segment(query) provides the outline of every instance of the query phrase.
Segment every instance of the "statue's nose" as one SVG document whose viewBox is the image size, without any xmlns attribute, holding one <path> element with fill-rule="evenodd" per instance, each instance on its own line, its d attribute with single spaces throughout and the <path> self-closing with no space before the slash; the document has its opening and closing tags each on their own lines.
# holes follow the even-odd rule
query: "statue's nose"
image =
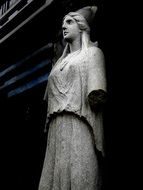
<svg viewBox="0 0 143 190">
<path fill-rule="evenodd" d="M 67 28 L 67 27 L 66 23 L 63 23 L 62 28 L 64 30 L 68 29 Z"/>
<path fill-rule="evenodd" d="M 66 30 L 66 27 L 64 26 L 61 28 L 64 30 Z"/>
</svg>

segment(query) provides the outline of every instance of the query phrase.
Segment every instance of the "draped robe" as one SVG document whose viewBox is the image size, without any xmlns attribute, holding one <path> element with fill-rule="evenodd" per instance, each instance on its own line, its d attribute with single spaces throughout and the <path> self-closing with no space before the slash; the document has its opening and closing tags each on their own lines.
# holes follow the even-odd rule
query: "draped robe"
<svg viewBox="0 0 143 190">
<path fill-rule="evenodd" d="M 47 148 L 39 188 L 39 190 L 69 190 L 98 190 L 98 166 L 96 154 L 94 150 L 94 147 L 104 155 L 104 148 L 103 146 L 104 142 L 103 123 L 102 112 L 96 113 L 91 108 L 88 98 L 89 94 L 93 91 L 102 90 L 106 92 L 106 83 L 104 59 L 102 51 L 97 47 L 93 46 L 81 51 L 79 50 L 69 54 L 64 58 L 56 63 L 51 72 L 48 79 L 48 82 L 45 94 L 45 99 L 48 103 L 47 118 L 47 125 L 49 122 L 49 130 L 48 135 Z"/>
</svg>

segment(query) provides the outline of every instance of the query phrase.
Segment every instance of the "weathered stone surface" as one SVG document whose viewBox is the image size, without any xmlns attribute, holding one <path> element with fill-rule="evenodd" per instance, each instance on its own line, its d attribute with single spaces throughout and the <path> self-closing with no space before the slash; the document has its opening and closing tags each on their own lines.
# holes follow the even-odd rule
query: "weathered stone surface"
<svg viewBox="0 0 143 190">
<path fill-rule="evenodd" d="M 104 60 L 104 56 L 100 48 L 91 42 L 88 35 L 89 27 L 87 23 L 82 16 L 77 15 L 84 29 L 81 29 L 81 24 L 77 24 L 77 20 L 69 14 L 63 21 L 63 33 L 64 39 L 68 42 L 61 57 L 60 58 L 53 67 L 49 77 L 44 99 L 48 102 L 47 119 L 47 123 L 49 127 L 47 147 L 43 169 L 39 186 L 39 190 L 86 190 L 100 190 L 100 177 L 98 167 L 97 151 L 101 152 L 104 156 L 103 128 L 102 109 L 97 112 L 96 107 L 101 105 L 105 102 L 106 96 L 106 81 Z"/>
</svg>

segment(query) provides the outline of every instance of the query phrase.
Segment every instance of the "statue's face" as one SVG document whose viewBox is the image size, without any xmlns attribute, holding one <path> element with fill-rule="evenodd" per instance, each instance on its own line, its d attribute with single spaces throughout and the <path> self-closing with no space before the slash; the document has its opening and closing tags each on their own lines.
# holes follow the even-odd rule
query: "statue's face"
<svg viewBox="0 0 143 190">
<path fill-rule="evenodd" d="M 80 36 L 81 30 L 80 30 L 78 25 L 77 23 L 71 16 L 67 15 L 64 20 L 63 23 L 62 27 L 63 31 L 63 36 L 66 41 L 71 42 L 75 40 L 76 40 L 76 38 Z"/>
</svg>

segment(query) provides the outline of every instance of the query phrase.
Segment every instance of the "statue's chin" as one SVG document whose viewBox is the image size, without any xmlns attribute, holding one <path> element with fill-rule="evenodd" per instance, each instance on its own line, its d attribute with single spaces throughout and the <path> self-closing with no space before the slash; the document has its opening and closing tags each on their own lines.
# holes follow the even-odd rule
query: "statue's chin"
<svg viewBox="0 0 143 190">
<path fill-rule="evenodd" d="M 64 37 L 64 39 L 66 42 L 71 43 L 72 41 L 72 39 L 67 37 Z"/>
</svg>

